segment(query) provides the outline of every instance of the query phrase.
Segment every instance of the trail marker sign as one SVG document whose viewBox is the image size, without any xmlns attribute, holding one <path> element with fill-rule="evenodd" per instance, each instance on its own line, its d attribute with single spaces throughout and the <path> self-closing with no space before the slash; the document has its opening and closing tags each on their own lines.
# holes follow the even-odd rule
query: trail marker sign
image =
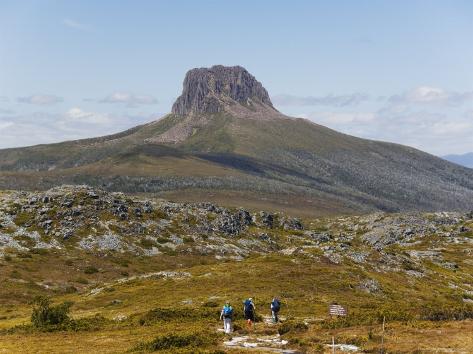
<svg viewBox="0 0 473 354">
<path fill-rule="evenodd" d="M 334 303 L 333 303 L 329 305 L 329 315 L 332 316 L 347 316 L 348 311 L 347 310 L 346 308 L 338 304 Z"/>
</svg>

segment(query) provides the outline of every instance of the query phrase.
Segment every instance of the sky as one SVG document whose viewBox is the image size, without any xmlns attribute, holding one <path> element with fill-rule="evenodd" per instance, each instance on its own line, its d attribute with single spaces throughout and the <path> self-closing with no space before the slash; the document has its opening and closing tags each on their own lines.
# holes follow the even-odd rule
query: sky
<svg viewBox="0 0 473 354">
<path fill-rule="evenodd" d="M 348 134 L 409 145 L 436 155 L 459 154 L 473 151 L 473 1 L 440 0 L 356 1 L 253 1 L 182 1 L 118 1 L 0 0 L 0 148 L 22 146 L 110 134 L 160 117 L 171 110 L 172 103 L 180 93 L 185 72 L 193 67 L 206 67 L 218 64 L 243 66 L 266 87 L 276 107 L 285 114 L 305 118 Z"/>
</svg>

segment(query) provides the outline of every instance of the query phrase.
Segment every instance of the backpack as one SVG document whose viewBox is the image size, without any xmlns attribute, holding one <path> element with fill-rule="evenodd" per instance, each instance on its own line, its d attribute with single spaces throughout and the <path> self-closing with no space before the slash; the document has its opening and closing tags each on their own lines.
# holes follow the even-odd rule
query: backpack
<svg viewBox="0 0 473 354">
<path fill-rule="evenodd" d="M 248 313 L 251 312 L 253 312 L 254 308 L 254 306 L 252 302 L 248 299 L 246 301 L 245 299 L 244 306 L 244 311 Z"/>
<path fill-rule="evenodd" d="M 223 311 L 223 316 L 226 318 L 228 318 L 232 316 L 233 312 L 233 308 L 230 306 L 224 306 Z"/>
<path fill-rule="evenodd" d="M 279 300 L 278 299 L 274 299 L 272 303 L 271 303 L 273 311 L 278 312 L 280 309 L 281 305 Z"/>
</svg>

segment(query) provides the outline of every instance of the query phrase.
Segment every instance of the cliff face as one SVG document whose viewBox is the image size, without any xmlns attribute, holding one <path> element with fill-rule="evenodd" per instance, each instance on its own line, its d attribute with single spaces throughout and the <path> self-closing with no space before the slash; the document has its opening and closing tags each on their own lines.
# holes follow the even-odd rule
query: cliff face
<svg viewBox="0 0 473 354">
<path fill-rule="evenodd" d="M 205 113 L 215 113 L 224 111 L 226 107 L 233 105 L 237 103 L 242 105 L 261 104 L 268 106 L 275 110 L 272 104 L 267 91 L 258 80 L 241 66 L 227 67 L 218 65 L 210 68 L 198 68 L 188 71 L 185 77 L 182 94 L 176 101 L 172 108 L 172 113 L 179 115 L 183 115 Z"/>
</svg>

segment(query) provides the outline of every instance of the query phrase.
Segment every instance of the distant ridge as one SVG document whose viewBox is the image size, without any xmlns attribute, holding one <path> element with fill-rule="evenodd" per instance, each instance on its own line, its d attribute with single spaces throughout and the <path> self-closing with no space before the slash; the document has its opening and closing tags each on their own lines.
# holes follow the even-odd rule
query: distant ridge
<svg viewBox="0 0 473 354">
<path fill-rule="evenodd" d="M 456 155 L 457 154 L 454 154 L 443 156 L 443 158 L 449 161 L 469 168 L 473 168 L 473 152 L 469 152 L 471 153 L 460 154 Z"/>
<path fill-rule="evenodd" d="M 473 170 L 458 165 L 407 146 L 362 139 L 340 133 L 304 119 L 287 117 L 274 108 L 268 93 L 261 83 L 245 69 L 239 66 L 227 67 L 219 65 L 209 68 L 192 69 L 185 76 L 182 93 L 173 105 L 171 113 L 160 119 L 111 136 L 23 148 L 0 150 L 0 188 L 17 189 L 47 189 L 60 184 L 88 184 L 115 191 L 153 193 L 178 200 L 210 200 L 229 205 L 259 208 L 275 208 L 298 214 L 322 215 L 337 213 L 362 213 L 375 210 L 393 211 L 414 210 L 469 210 L 473 208 Z"/>
</svg>

